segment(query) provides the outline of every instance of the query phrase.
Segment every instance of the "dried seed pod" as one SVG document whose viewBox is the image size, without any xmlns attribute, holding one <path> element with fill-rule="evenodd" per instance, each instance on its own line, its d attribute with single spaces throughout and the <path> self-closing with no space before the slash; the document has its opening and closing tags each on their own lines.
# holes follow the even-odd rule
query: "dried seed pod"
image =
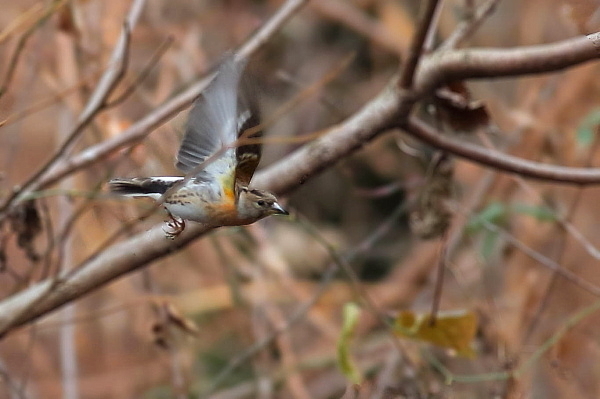
<svg viewBox="0 0 600 399">
<path fill-rule="evenodd" d="M 454 161 L 446 154 L 442 154 L 435 159 L 431 170 L 427 177 L 427 180 L 421 192 L 417 201 L 416 208 L 410 213 L 410 222 L 411 230 L 419 237 L 423 239 L 432 239 L 443 235 L 447 230 L 450 225 L 452 213 L 448 203 L 452 196 L 453 186 Z"/>
</svg>

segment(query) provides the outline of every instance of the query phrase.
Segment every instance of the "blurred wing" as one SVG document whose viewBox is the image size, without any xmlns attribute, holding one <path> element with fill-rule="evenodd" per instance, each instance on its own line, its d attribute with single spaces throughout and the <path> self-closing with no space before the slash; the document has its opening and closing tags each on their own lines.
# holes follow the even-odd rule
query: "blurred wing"
<svg viewBox="0 0 600 399">
<path fill-rule="evenodd" d="M 238 108 L 240 111 L 238 118 L 239 129 L 238 134 L 241 139 L 250 139 L 256 142 L 246 145 L 241 145 L 236 148 L 236 161 L 237 165 L 235 175 L 236 184 L 247 187 L 260 161 L 261 155 L 261 142 L 254 140 L 262 138 L 262 131 L 259 126 L 261 122 L 259 109 L 255 92 L 247 80 L 243 80 L 240 87 L 238 102 Z"/>
<path fill-rule="evenodd" d="M 176 167 L 185 173 L 190 173 L 214 154 L 236 141 L 238 134 L 238 97 L 237 93 L 240 77 L 246 62 L 236 62 L 233 57 L 229 57 L 219 68 L 218 74 L 196 102 L 189 114 L 185 135 L 178 153 Z M 211 180 L 218 179 L 225 189 L 233 189 L 235 168 L 237 163 L 235 149 L 229 149 L 195 173 L 195 177 L 204 180 Z"/>
</svg>

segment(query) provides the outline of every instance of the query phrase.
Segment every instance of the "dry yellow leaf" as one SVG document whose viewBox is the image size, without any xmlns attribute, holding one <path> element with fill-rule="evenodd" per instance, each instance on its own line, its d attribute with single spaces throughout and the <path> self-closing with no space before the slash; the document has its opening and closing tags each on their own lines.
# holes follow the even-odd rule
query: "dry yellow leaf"
<svg viewBox="0 0 600 399">
<path fill-rule="evenodd" d="M 474 352 L 471 345 L 477 330 L 477 316 L 473 311 L 462 311 L 440 312 L 437 316 L 434 323 L 431 323 L 431 314 L 416 314 L 411 311 L 402 311 L 399 316 L 395 319 L 394 326 L 394 331 L 400 336 L 412 339 L 416 339 L 428 342 L 435 345 L 455 350 L 458 355 L 470 357 L 474 356 Z"/>
</svg>

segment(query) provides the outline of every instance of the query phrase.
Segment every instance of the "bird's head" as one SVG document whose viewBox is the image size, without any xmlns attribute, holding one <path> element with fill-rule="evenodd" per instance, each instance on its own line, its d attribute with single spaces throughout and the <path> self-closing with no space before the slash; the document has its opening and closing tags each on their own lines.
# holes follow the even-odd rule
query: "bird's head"
<svg viewBox="0 0 600 399">
<path fill-rule="evenodd" d="M 240 194 L 238 200 L 238 213 L 240 218 L 245 219 L 251 219 L 258 220 L 271 215 L 289 215 L 289 213 L 281 207 L 274 195 L 266 191 L 242 187 L 240 190 Z"/>
</svg>

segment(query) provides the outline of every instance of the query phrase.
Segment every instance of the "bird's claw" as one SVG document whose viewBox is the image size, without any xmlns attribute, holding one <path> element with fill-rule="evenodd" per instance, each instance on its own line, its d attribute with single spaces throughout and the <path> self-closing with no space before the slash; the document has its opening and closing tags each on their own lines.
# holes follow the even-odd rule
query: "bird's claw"
<svg viewBox="0 0 600 399">
<path fill-rule="evenodd" d="M 177 237 L 184 231 L 185 227 L 185 220 L 175 216 L 169 214 L 170 220 L 166 221 L 166 225 L 163 230 L 167 239 L 173 240 Z"/>
</svg>

